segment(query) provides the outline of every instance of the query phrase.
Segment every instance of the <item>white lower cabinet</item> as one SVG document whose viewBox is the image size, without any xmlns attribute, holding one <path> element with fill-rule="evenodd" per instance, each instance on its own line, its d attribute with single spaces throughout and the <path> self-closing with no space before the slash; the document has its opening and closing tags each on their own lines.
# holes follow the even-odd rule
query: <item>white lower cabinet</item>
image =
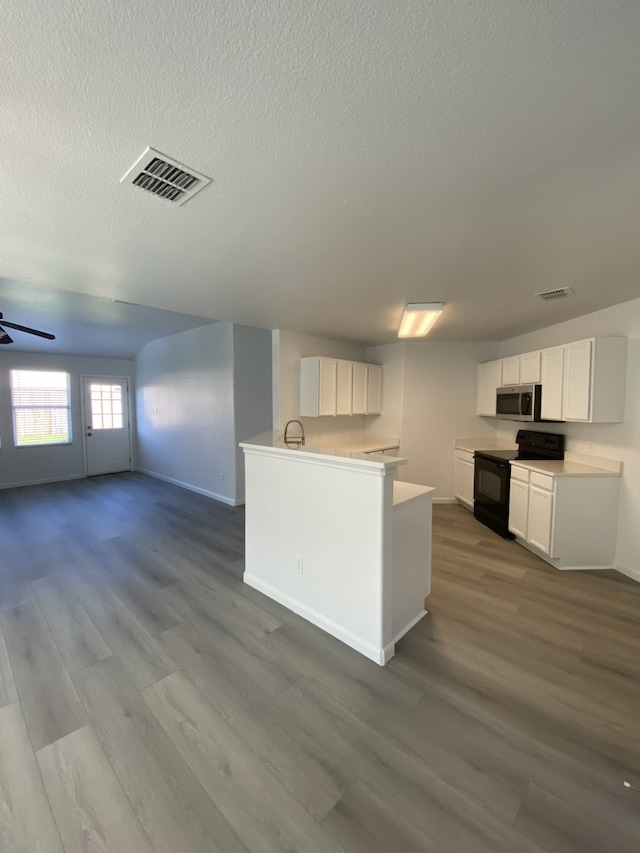
<svg viewBox="0 0 640 853">
<path fill-rule="evenodd" d="M 615 474 L 548 475 L 512 464 L 510 487 L 509 528 L 519 542 L 559 569 L 594 569 L 614 567 L 620 477 Z"/>
<path fill-rule="evenodd" d="M 474 452 L 457 449 L 455 452 L 455 468 L 454 472 L 455 494 L 456 499 L 462 504 L 473 510 L 474 490 Z"/>
<path fill-rule="evenodd" d="M 527 534 L 528 519 L 529 487 L 528 482 L 523 482 L 512 477 L 510 484 L 509 528 L 513 534 L 526 540 Z"/>
<path fill-rule="evenodd" d="M 530 543 L 549 556 L 554 556 L 552 553 L 553 511 L 554 493 L 531 484 L 529 488 L 529 494 L 527 524 L 527 538 Z"/>
</svg>

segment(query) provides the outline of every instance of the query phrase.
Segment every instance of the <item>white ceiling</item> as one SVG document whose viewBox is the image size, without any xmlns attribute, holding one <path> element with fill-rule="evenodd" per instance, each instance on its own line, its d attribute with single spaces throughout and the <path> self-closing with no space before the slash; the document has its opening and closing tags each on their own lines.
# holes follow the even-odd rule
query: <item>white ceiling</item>
<svg viewBox="0 0 640 853">
<path fill-rule="evenodd" d="M 139 0 L 129 3 L 96 3 L 91 0 L 4 0 L 0 84 L 0 277 L 15 285 L 113 298 L 192 315 L 368 343 L 393 341 L 405 301 L 445 301 L 445 315 L 430 335 L 434 339 L 501 339 L 640 296 L 640 61 L 640 3 L 593 0 L 402 0 L 246 0 L 239 2 Z M 213 184 L 181 208 L 118 181 L 148 144 L 215 179 Z M 571 286 L 576 296 L 547 305 L 533 292 Z M 11 318 L 4 302 L 0 308 L 9 319 L 29 325 L 14 304 Z"/>
</svg>

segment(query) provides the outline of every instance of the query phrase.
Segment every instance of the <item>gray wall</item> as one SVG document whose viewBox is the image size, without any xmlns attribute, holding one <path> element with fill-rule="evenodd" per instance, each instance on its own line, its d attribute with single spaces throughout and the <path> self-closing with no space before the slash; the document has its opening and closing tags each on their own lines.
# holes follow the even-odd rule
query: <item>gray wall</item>
<svg viewBox="0 0 640 853">
<path fill-rule="evenodd" d="M 140 470 L 151 473 L 229 503 L 235 503 L 236 468 L 235 463 L 233 402 L 233 326 L 227 323 L 216 323 L 151 342 L 141 350 L 136 359 L 138 466 Z"/>
<path fill-rule="evenodd" d="M 77 478 L 86 476 L 84 452 L 84 426 L 81 409 L 81 379 L 83 375 L 128 377 L 130 386 L 132 430 L 135 430 L 134 396 L 133 387 L 134 362 L 127 360 L 55 355 L 14 351 L 6 347 L 0 356 L 0 488 L 12 487 L 37 483 Z M 70 374 L 71 409 L 72 417 L 72 443 L 67 445 L 14 448 L 10 383 L 9 376 L 10 369 L 53 370 L 65 371 Z"/>
<path fill-rule="evenodd" d="M 271 429 L 272 419 L 272 331 L 239 325 L 233 325 L 233 377 L 235 424 L 236 466 L 236 502 L 243 502 L 245 495 L 244 464 L 244 455 L 237 443 Z"/>
<path fill-rule="evenodd" d="M 271 332 L 220 322 L 151 342 L 136 357 L 139 469 L 233 505 L 244 501 L 244 468 L 237 441 L 271 427 Z"/>
<path fill-rule="evenodd" d="M 453 494 L 454 451 L 453 446 L 455 438 L 495 437 L 495 426 L 476 416 L 477 363 L 496 357 L 498 344 L 483 342 L 431 342 L 427 340 L 417 340 L 371 348 L 367 352 L 368 359 L 383 365 L 383 414 L 377 418 L 367 418 L 367 432 L 400 437 L 400 456 L 407 458 L 407 464 L 398 468 L 398 479 L 435 487 L 435 499 L 450 499 Z"/>
</svg>

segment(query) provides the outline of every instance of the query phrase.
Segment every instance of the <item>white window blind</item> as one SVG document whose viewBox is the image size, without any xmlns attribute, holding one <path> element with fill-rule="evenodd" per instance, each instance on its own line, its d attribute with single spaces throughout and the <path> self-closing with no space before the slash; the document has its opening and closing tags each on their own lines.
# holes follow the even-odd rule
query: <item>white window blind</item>
<svg viewBox="0 0 640 853">
<path fill-rule="evenodd" d="M 27 446 L 69 443 L 71 439 L 70 418 L 70 395 L 69 374 L 65 372 L 18 370 L 11 370 L 10 377 L 11 383 L 15 446 Z"/>
</svg>

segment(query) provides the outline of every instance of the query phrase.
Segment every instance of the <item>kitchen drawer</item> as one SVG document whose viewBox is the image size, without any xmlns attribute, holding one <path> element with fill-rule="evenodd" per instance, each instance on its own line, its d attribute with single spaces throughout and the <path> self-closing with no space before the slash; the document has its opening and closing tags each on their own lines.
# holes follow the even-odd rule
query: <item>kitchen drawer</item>
<svg viewBox="0 0 640 853">
<path fill-rule="evenodd" d="M 511 477 L 516 480 L 524 482 L 529 482 L 529 477 L 530 473 L 529 470 L 513 465 L 511 467 Z"/>
<path fill-rule="evenodd" d="M 474 460 L 474 451 L 469 451 L 458 449 L 456 449 L 455 453 L 456 459 L 458 459 L 473 464 Z"/>
<path fill-rule="evenodd" d="M 530 477 L 530 484 L 549 491 L 553 491 L 554 485 L 554 477 L 532 471 Z"/>
</svg>

